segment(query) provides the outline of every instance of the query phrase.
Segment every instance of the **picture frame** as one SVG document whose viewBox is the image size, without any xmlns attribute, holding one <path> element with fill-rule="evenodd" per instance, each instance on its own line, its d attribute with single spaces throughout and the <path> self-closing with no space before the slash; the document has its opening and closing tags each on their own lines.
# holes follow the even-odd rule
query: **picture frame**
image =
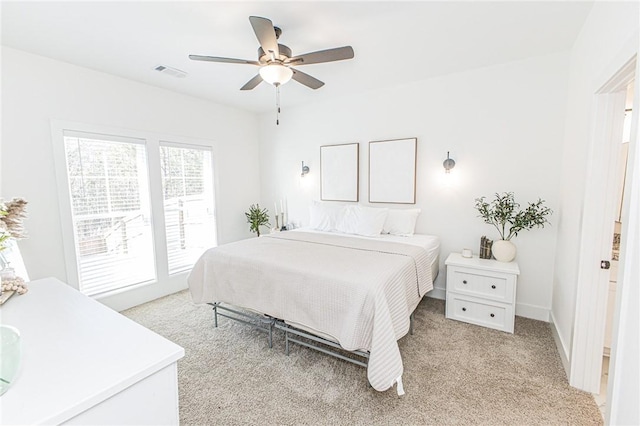
<svg viewBox="0 0 640 426">
<path fill-rule="evenodd" d="M 369 142 L 369 203 L 416 204 L 416 178 L 417 156 L 417 138 L 374 141 Z"/>
<path fill-rule="evenodd" d="M 359 143 L 347 143 L 349 144 L 325 145 L 320 147 L 320 166 L 321 170 L 320 195 L 320 199 L 324 201 L 340 201 L 355 202 L 359 201 Z"/>
</svg>

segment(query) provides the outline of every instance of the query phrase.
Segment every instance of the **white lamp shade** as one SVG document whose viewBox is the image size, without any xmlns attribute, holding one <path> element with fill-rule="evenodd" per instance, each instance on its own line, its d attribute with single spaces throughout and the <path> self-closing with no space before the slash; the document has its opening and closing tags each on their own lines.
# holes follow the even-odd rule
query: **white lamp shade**
<svg viewBox="0 0 640 426">
<path fill-rule="evenodd" d="M 285 66 L 278 64 L 270 64 L 260 68 L 259 73 L 263 80 L 270 84 L 275 85 L 280 85 L 284 84 L 290 80 L 294 72 L 289 68 Z"/>
</svg>

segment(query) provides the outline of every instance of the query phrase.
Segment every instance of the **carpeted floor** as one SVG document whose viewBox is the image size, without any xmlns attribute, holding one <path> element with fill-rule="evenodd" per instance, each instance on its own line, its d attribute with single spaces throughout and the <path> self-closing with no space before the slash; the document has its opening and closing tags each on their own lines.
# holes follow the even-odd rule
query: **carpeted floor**
<svg viewBox="0 0 640 426">
<path fill-rule="evenodd" d="M 123 312 L 127 316 L 184 347 L 186 354 L 178 365 L 181 425 L 220 424 L 387 424 L 427 425 L 474 424 L 496 425 L 555 424 L 602 425 L 600 412 L 591 395 L 573 388 L 568 385 L 548 324 L 517 317 L 514 335 L 445 319 L 443 300 L 425 298 L 416 310 L 414 335 L 399 340 L 405 371 L 403 378 L 406 396 L 399 398 L 394 389 L 380 393 L 367 386 L 365 369 L 298 346 L 293 346 L 290 356 L 284 355 L 284 336 L 276 331 L 273 349 L 268 348 L 266 334 L 221 317 L 218 329 L 214 328 L 211 307 L 193 305 L 187 290 Z"/>
</svg>

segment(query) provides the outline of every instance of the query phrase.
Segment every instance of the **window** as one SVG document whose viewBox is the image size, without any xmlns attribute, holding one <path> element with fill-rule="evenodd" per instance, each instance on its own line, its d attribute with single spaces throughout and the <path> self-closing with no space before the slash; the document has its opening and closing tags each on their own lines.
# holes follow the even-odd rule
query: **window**
<svg viewBox="0 0 640 426">
<path fill-rule="evenodd" d="M 72 216 L 80 289 L 85 294 L 92 295 L 155 279 L 154 253 L 147 179 L 146 151 L 142 141 L 125 142 L 122 138 L 110 138 L 106 136 L 65 132 L 64 140 L 72 208 Z"/>
<path fill-rule="evenodd" d="M 160 149 L 160 155 L 164 202 L 164 212 L 167 243 L 168 269 L 170 274 L 190 269 L 204 250 L 215 245 L 215 224 L 213 212 L 212 158 L 210 150 L 198 148 L 184 148 L 176 145 L 168 146 L 163 143 Z"/>
<path fill-rule="evenodd" d="M 85 294 L 99 298 L 116 296 L 126 290 L 141 287 L 147 300 L 184 288 L 184 275 L 205 250 L 216 245 L 213 158 L 211 143 L 171 138 L 172 142 L 150 133 L 96 127 L 75 123 L 52 122 L 56 170 L 59 182 L 63 238 L 67 268 L 67 280 Z"/>
</svg>

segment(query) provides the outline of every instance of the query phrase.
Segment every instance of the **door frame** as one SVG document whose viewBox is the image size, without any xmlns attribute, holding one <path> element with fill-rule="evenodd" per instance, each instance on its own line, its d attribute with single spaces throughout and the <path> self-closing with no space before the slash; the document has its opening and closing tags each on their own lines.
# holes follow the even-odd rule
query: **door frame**
<svg viewBox="0 0 640 426">
<path fill-rule="evenodd" d="M 589 175 L 585 187 L 581 232 L 581 242 L 578 266 L 578 282 L 572 340 L 569 379 L 571 385 L 593 393 L 599 393 L 602 363 L 609 278 L 610 270 L 600 269 L 600 260 L 611 260 L 612 238 L 614 230 L 617 176 L 613 171 L 618 170 L 620 166 L 619 146 L 622 139 L 626 88 L 638 75 L 637 55 L 635 53 L 621 68 L 610 77 L 594 95 L 588 167 Z M 617 295 L 625 291 L 624 271 L 625 247 L 628 239 L 623 236 L 621 243 L 621 255 L 618 274 Z M 619 313 L 621 297 L 616 297 L 612 349 L 612 358 L 616 350 L 617 318 Z M 637 137 L 632 137 L 629 145 L 630 161 L 636 149 Z M 630 194 L 634 184 L 633 179 L 626 179 L 625 194 Z M 637 136 L 638 114 L 633 114 L 632 133 Z M 636 84 L 633 109 L 638 112 L 638 89 Z M 628 217 L 629 203 L 626 198 L 623 207 L 623 216 Z M 629 224 L 623 222 L 623 235 Z"/>
</svg>

